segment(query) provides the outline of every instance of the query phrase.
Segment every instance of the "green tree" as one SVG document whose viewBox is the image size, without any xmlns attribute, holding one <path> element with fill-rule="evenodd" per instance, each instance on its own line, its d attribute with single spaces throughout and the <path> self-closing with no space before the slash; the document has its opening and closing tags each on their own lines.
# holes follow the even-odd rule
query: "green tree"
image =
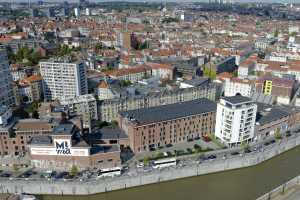
<svg viewBox="0 0 300 200">
<path fill-rule="evenodd" d="M 98 52 L 102 49 L 103 49 L 102 43 L 97 43 L 95 46 L 95 51 Z"/>
<path fill-rule="evenodd" d="M 121 88 L 122 87 L 126 87 L 131 85 L 132 84 L 131 81 L 127 80 L 121 80 L 120 83 Z"/>
<path fill-rule="evenodd" d="M 274 37 L 278 37 L 279 33 L 279 30 L 277 28 L 274 32 Z"/>
<path fill-rule="evenodd" d="M 19 169 L 19 165 L 15 164 L 13 164 L 13 169 L 16 173 Z"/>
<path fill-rule="evenodd" d="M 111 126 L 114 128 L 118 127 L 118 122 L 116 120 L 112 120 L 111 122 Z"/>
<path fill-rule="evenodd" d="M 69 173 L 71 176 L 76 176 L 79 172 L 79 170 L 77 166 L 75 165 L 73 165 Z"/>
<path fill-rule="evenodd" d="M 110 125 L 108 122 L 104 121 L 100 122 L 97 124 L 97 127 L 101 129 L 101 128 L 106 127 Z"/>
<path fill-rule="evenodd" d="M 211 79 L 215 79 L 216 77 L 216 71 L 215 70 L 210 68 L 211 67 L 205 66 L 204 69 L 203 74 Z"/>
<path fill-rule="evenodd" d="M 241 144 L 242 148 L 245 150 L 249 149 L 250 146 L 249 145 L 247 142 L 243 141 Z"/>
<path fill-rule="evenodd" d="M 281 132 L 279 128 L 278 127 L 275 131 L 275 138 L 278 140 L 282 138 Z"/>
<path fill-rule="evenodd" d="M 148 165 L 150 161 L 150 158 L 148 157 L 144 157 L 143 162 L 144 166 Z"/>
</svg>

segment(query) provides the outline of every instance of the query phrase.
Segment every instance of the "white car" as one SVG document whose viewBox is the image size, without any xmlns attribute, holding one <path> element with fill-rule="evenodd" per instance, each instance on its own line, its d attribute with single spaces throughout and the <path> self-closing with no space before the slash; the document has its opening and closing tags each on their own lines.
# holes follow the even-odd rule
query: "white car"
<svg viewBox="0 0 300 200">
<path fill-rule="evenodd" d="M 137 168 L 143 168 L 144 167 L 144 163 L 142 162 L 141 162 L 137 164 Z"/>
</svg>

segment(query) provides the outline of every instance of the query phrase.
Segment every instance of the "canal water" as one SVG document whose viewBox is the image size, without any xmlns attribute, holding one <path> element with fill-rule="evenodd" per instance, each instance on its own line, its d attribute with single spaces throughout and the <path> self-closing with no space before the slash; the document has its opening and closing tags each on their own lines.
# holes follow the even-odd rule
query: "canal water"
<svg viewBox="0 0 300 200">
<path fill-rule="evenodd" d="M 220 200 L 252 200 L 280 185 L 294 177 L 300 175 L 300 147 L 298 147 L 289 151 L 259 165 L 252 167 L 218 173 L 183 179 L 167 182 L 137 187 L 129 189 L 110 192 L 95 195 L 85 196 L 40 196 L 39 200 Z"/>
</svg>

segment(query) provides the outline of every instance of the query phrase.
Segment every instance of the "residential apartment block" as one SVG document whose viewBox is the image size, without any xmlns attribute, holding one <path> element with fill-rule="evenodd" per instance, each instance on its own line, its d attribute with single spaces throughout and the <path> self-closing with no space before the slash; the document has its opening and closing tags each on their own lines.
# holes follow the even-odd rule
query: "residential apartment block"
<svg viewBox="0 0 300 200">
<path fill-rule="evenodd" d="M 166 105 L 149 108 L 120 112 L 119 118 L 118 120 L 120 128 L 124 130 L 129 137 L 130 146 L 133 152 L 138 152 L 149 151 L 149 150 L 170 144 L 174 144 L 182 142 L 186 142 L 190 139 L 198 138 L 201 136 L 206 136 L 214 132 L 215 123 L 216 103 L 207 99 L 202 98 L 202 99 Z"/>
<path fill-rule="evenodd" d="M 118 112 L 131 110 L 143 108 L 148 108 L 157 106 L 177 103 L 182 102 L 189 101 L 201 98 L 207 98 L 211 100 L 215 100 L 216 92 L 216 84 L 212 83 L 207 84 L 196 87 L 180 89 L 166 90 L 163 91 L 150 93 L 146 95 L 142 95 L 134 96 L 130 95 L 121 97 L 122 98 L 111 99 L 100 101 L 98 105 L 98 109 L 99 119 L 102 121 L 111 121 L 117 119 L 118 115 Z"/>
<path fill-rule="evenodd" d="M 247 79 L 243 79 L 237 78 L 233 77 L 235 78 L 227 79 L 225 80 L 224 85 L 224 95 L 227 96 L 235 96 L 238 94 L 243 95 L 241 96 L 251 97 L 254 91 L 254 85 L 251 81 Z"/>
<path fill-rule="evenodd" d="M 91 94 L 87 94 L 85 95 L 81 95 L 76 97 L 72 99 L 67 100 L 63 100 L 59 103 L 64 106 L 68 106 L 70 114 L 71 115 L 80 115 L 83 123 L 83 128 L 91 128 L 91 122 L 92 120 L 96 120 L 98 119 L 97 108 L 97 103 L 95 97 Z"/>
<path fill-rule="evenodd" d="M 61 60 L 52 60 L 45 62 L 40 62 L 40 72 L 42 76 L 43 80 L 43 85 L 44 95 L 46 100 L 64 99 L 68 99 L 73 98 L 77 96 L 87 94 L 88 88 L 87 84 L 86 71 L 85 67 L 83 62 L 77 61 L 79 62 L 72 62 Z"/>
<path fill-rule="evenodd" d="M 0 52 L 0 105 L 10 106 L 14 105 L 15 102 L 13 93 L 12 82 L 12 78 L 9 65 L 7 56 L 6 51 L 1 49 Z"/>
<path fill-rule="evenodd" d="M 238 95 L 239 96 L 227 97 L 221 98 L 217 106 L 216 124 L 215 135 L 220 141 L 229 146 L 234 146 L 242 143 L 243 142 L 248 142 L 253 140 L 254 136 L 255 121 L 256 119 L 257 105 L 249 98 Z"/>
</svg>

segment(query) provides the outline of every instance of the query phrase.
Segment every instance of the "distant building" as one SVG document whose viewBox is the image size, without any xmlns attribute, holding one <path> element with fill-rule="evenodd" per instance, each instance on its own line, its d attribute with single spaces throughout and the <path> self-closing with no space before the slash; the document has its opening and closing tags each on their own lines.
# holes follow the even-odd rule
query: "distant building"
<svg viewBox="0 0 300 200">
<path fill-rule="evenodd" d="M 83 128 L 91 128 L 91 121 L 94 120 L 98 120 L 97 107 L 97 103 L 95 97 L 91 94 L 87 94 L 85 95 L 81 95 L 68 100 L 63 100 L 59 103 L 64 106 L 68 106 L 70 114 L 71 115 L 77 115 L 81 116 L 83 124 Z"/>
<path fill-rule="evenodd" d="M 184 81 L 180 83 L 180 88 L 188 88 L 197 87 L 203 85 L 207 85 L 205 84 L 209 83 L 209 79 L 204 77 L 199 77 L 189 80 Z"/>
<path fill-rule="evenodd" d="M 207 84 L 191 88 L 179 89 L 180 88 L 175 89 L 165 90 L 157 92 L 154 91 L 145 95 L 135 95 L 129 94 L 125 96 L 118 98 L 104 100 L 99 102 L 98 107 L 99 120 L 103 121 L 111 121 L 117 119 L 118 115 L 118 112 L 132 110 L 136 109 L 147 108 L 164 105 L 177 103 L 182 102 L 189 101 L 201 98 L 207 98 L 211 100 L 215 100 L 217 87 L 216 84 L 207 83 Z"/>
<path fill-rule="evenodd" d="M 119 120 L 119 125 L 129 137 L 130 146 L 133 152 L 142 152 L 165 146 L 169 144 L 174 144 L 189 141 L 204 135 L 206 136 L 214 132 L 216 105 L 213 101 L 205 99 L 199 99 L 197 100 L 184 102 L 149 108 L 120 112 Z"/>
<path fill-rule="evenodd" d="M 130 49 L 131 49 L 131 32 L 125 31 L 121 31 L 117 33 L 117 45 L 121 47 L 121 48 Z"/>
<path fill-rule="evenodd" d="M 257 105 L 249 98 L 237 95 L 239 96 L 227 97 L 221 98 L 217 106 L 216 126 L 215 133 L 216 138 L 220 140 L 223 143 L 231 147 L 238 145 L 244 142 L 249 142 L 253 140 L 254 136 L 255 121 L 256 119 Z"/>
<path fill-rule="evenodd" d="M 25 103 L 31 103 L 35 101 L 39 102 L 42 98 L 43 91 L 42 84 L 42 77 L 38 75 L 33 75 L 31 76 L 26 78 L 19 81 L 18 84 L 18 90 L 19 96 L 22 102 Z"/>
<path fill-rule="evenodd" d="M 98 98 L 98 100 L 102 100 L 111 99 L 115 97 L 115 95 L 111 89 L 109 87 L 108 83 L 106 81 L 102 80 L 98 85 L 96 90 L 98 91 L 96 91 Z"/>
<path fill-rule="evenodd" d="M 80 16 L 80 12 L 79 8 L 75 7 L 74 9 L 74 13 L 75 17 L 79 17 Z"/>
<path fill-rule="evenodd" d="M 46 13 L 47 17 L 51 18 L 55 17 L 55 12 L 54 8 L 51 7 L 47 9 Z"/>
<path fill-rule="evenodd" d="M 40 62 L 40 72 L 42 76 L 43 80 L 43 84 L 44 96 L 46 100 L 53 100 L 57 99 L 61 100 L 73 98 L 82 95 L 87 94 L 88 87 L 87 86 L 86 70 L 83 62 L 78 61 L 74 62 L 49 60 L 45 62 Z"/>
<path fill-rule="evenodd" d="M 289 104 L 292 97 L 293 97 L 296 83 L 295 80 L 293 80 L 269 76 L 263 76 L 265 77 L 260 77 L 256 82 L 256 92 L 261 93 L 265 95 L 269 95 L 273 96 L 277 98 L 277 102 L 284 104 Z"/>
<path fill-rule="evenodd" d="M 224 83 L 224 96 L 235 96 L 238 94 L 242 95 L 243 96 L 250 97 L 252 96 L 255 89 L 254 88 L 254 83 L 247 79 L 232 78 L 230 79 L 226 79 Z"/>
<path fill-rule="evenodd" d="M 38 17 L 39 16 L 39 12 L 38 9 L 34 9 L 36 8 L 32 9 L 31 10 L 31 16 L 34 17 Z"/>
<path fill-rule="evenodd" d="M 14 97 L 12 83 L 12 79 L 11 75 L 10 68 L 8 61 L 7 55 L 5 50 L 0 50 L 0 106 L 4 105 L 5 106 L 13 106 L 15 102 Z"/>
<path fill-rule="evenodd" d="M 9 122 L 12 116 L 12 110 L 6 106 L 0 106 L 0 126 L 4 126 L 8 125 Z"/>
<path fill-rule="evenodd" d="M 269 46 L 274 44 L 276 41 L 276 39 L 274 38 L 258 38 L 255 43 L 255 48 L 260 50 L 264 50 L 268 48 Z"/>
<path fill-rule="evenodd" d="M 70 11 L 68 7 L 64 7 L 62 11 L 63 12 L 63 16 L 68 17 L 70 13 Z"/>
<path fill-rule="evenodd" d="M 91 14 L 90 8 L 86 8 L 85 10 L 85 14 L 86 16 L 90 16 Z"/>
</svg>

